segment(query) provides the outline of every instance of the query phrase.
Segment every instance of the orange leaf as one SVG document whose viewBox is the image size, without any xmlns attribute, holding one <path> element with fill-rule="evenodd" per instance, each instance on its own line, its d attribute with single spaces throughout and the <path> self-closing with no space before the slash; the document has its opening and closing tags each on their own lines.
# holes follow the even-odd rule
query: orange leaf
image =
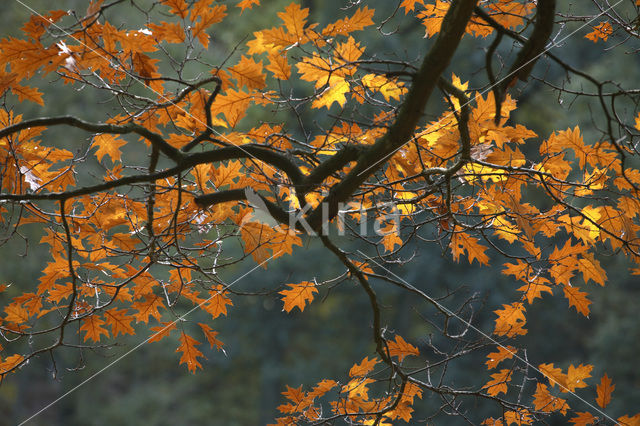
<svg viewBox="0 0 640 426">
<path fill-rule="evenodd" d="M 551 412 L 560 411 L 564 415 L 569 407 L 564 399 L 551 395 L 548 390 L 545 384 L 538 383 L 534 397 L 534 405 L 535 409 L 544 412 Z"/>
<path fill-rule="evenodd" d="M 170 7 L 170 11 L 175 15 L 181 18 L 186 18 L 188 7 L 189 7 L 185 0 L 161 0 L 161 4 L 162 3 Z"/>
<path fill-rule="evenodd" d="M 601 23 L 594 27 L 592 32 L 583 36 L 586 38 L 596 43 L 601 39 L 606 42 L 608 38 L 613 32 L 611 24 L 606 21 Z"/>
<path fill-rule="evenodd" d="M 284 12 L 279 12 L 278 15 L 283 21 L 286 27 L 288 32 L 296 37 L 298 41 L 302 41 L 304 38 L 304 27 L 310 10 L 307 8 L 302 9 L 297 3 L 292 3 L 286 7 Z"/>
<path fill-rule="evenodd" d="M 271 52 L 269 55 L 269 65 L 266 66 L 266 69 L 270 71 L 274 74 L 275 78 L 282 80 L 286 80 L 290 78 L 291 74 L 291 67 L 287 60 L 286 54 L 282 54 Z"/>
<path fill-rule="evenodd" d="M 231 75 L 237 80 L 239 88 L 245 86 L 249 89 L 263 89 L 266 85 L 265 81 L 266 77 L 263 71 L 263 65 L 261 61 L 257 62 L 243 55 L 239 63 L 234 66 L 229 68 Z"/>
<path fill-rule="evenodd" d="M 314 282 L 305 281 L 298 284 L 286 284 L 291 288 L 279 292 L 279 294 L 283 295 L 282 300 L 284 304 L 283 310 L 285 310 L 288 314 L 293 308 L 298 307 L 302 313 L 306 305 L 306 304 L 312 302 L 314 298 L 314 293 L 318 292 Z"/>
<path fill-rule="evenodd" d="M 498 347 L 498 352 L 492 352 L 487 355 L 488 360 L 486 362 L 488 369 L 492 369 L 496 367 L 500 362 L 506 359 L 511 359 L 518 350 L 510 346 L 502 347 Z"/>
<path fill-rule="evenodd" d="M 592 302 L 585 297 L 589 294 L 588 293 L 580 291 L 577 287 L 566 284 L 563 289 L 565 296 L 568 299 L 570 306 L 574 306 L 578 312 L 582 314 L 586 317 L 588 317 L 590 312 L 589 306 Z"/>
<path fill-rule="evenodd" d="M 587 426 L 593 424 L 597 421 L 597 418 L 592 415 L 591 413 L 587 412 L 576 412 L 577 416 L 570 419 L 569 420 L 569 421 L 577 426 Z"/>
<path fill-rule="evenodd" d="M 143 322 L 147 323 L 149 319 L 149 316 L 151 316 L 158 320 L 160 319 L 161 315 L 158 310 L 158 309 L 163 307 L 163 300 L 162 298 L 151 293 L 144 295 L 142 300 L 134 302 L 131 307 L 139 312 L 133 315 L 137 322 Z"/>
<path fill-rule="evenodd" d="M 168 43 L 180 43 L 184 42 L 186 37 L 185 32 L 183 28 L 180 24 L 176 23 L 168 23 L 163 21 L 158 24 L 150 23 L 146 25 L 151 31 L 155 39 L 159 42 L 164 41 Z"/>
<path fill-rule="evenodd" d="M 102 335 L 109 336 L 109 331 L 103 327 L 105 321 L 95 314 L 93 314 L 83 319 L 80 328 L 81 331 L 85 331 L 84 341 L 90 339 L 95 342 L 99 342 Z"/>
<path fill-rule="evenodd" d="M 19 101 L 22 102 L 26 100 L 39 104 L 40 106 L 44 106 L 44 102 L 42 98 L 43 93 L 38 89 L 27 86 L 23 86 L 16 84 L 11 86 L 11 92 L 18 96 Z"/>
<path fill-rule="evenodd" d="M 510 369 L 502 369 L 499 373 L 491 374 L 492 380 L 486 383 L 483 389 L 486 388 L 488 395 L 495 396 L 501 393 L 507 393 L 508 388 L 507 383 L 510 382 L 512 373 Z"/>
<path fill-rule="evenodd" d="M 419 356 L 419 350 L 414 346 L 405 341 L 400 335 L 396 335 L 395 341 L 388 341 L 387 345 L 391 356 L 396 356 L 400 362 L 407 356 Z"/>
<path fill-rule="evenodd" d="M 375 357 L 370 360 L 366 356 L 360 364 L 356 364 L 350 369 L 349 374 L 350 377 L 361 377 L 365 376 L 372 371 L 376 364 L 379 363 L 379 359 Z"/>
<path fill-rule="evenodd" d="M 18 354 L 14 354 L 4 359 L 4 361 L 0 362 L 0 374 L 4 374 L 19 365 L 24 359 L 23 355 Z"/>
<path fill-rule="evenodd" d="M 469 263 L 471 264 L 475 258 L 480 264 L 489 265 L 489 257 L 485 254 L 487 247 L 480 245 L 477 238 L 470 236 L 463 232 L 456 232 L 451 235 L 451 240 L 449 246 L 452 252 L 454 260 L 458 263 L 460 255 L 466 251 L 467 253 Z"/>
<path fill-rule="evenodd" d="M 180 359 L 180 364 L 186 364 L 188 369 L 191 373 L 195 373 L 197 368 L 203 368 L 197 358 L 199 357 L 204 358 L 204 355 L 195 347 L 201 343 L 199 342 L 183 332 L 182 332 L 179 339 L 181 343 L 175 352 L 182 352 L 182 355 Z"/>
<path fill-rule="evenodd" d="M 218 332 L 214 331 L 206 324 L 202 323 L 198 323 L 198 324 L 202 330 L 207 340 L 210 344 L 212 349 L 214 346 L 219 350 L 223 347 L 223 343 L 215 337 L 218 335 Z"/>
<path fill-rule="evenodd" d="M 604 409 L 610 403 L 611 399 L 611 394 L 615 389 L 615 385 L 613 385 L 611 379 L 605 373 L 601 380 L 600 384 L 597 385 L 597 396 L 596 401 L 599 406 Z"/>
<path fill-rule="evenodd" d="M 260 0 L 242 0 L 235 6 L 241 8 L 241 14 L 243 13 L 245 9 L 251 9 L 255 5 L 259 6 L 260 4 Z"/>
<path fill-rule="evenodd" d="M 209 296 L 208 300 L 201 305 L 201 308 L 207 312 L 212 316 L 212 319 L 216 319 L 219 315 L 227 315 L 227 305 L 233 306 L 232 300 L 224 294 L 223 287 L 222 285 L 214 286 L 214 288 L 209 291 Z"/>
<path fill-rule="evenodd" d="M 110 157 L 113 162 L 120 161 L 121 155 L 120 147 L 124 146 L 127 142 L 111 134 L 101 134 L 94 137 L 93 141 L 95 145 L 99 147 L 95 154 L 98 159 L 98 161 L 102 161 L 102 159 L 106 154 Z"/>
<path fill-rule="evenodd" d="M 133 318 L 128 315 L 126 309 L 119 310 L 115 308 L 104 311 L 105 315 L 106 323 L 111 326 L 112 334 L 114 337 L 120 334 L 128 334 L 135 335 L 135 331 L 130 324 Z"/>
<path fill-rule="evenodd" d="M 344 18 L 328 25 L 323 29 L 322 34 L 325 36 L 346 35 L 352 32 L 363 30 L 365 27 L 374 25 L 373 18 L 375 10 L 365 6 L 364 8 L 360 8 L 350 17 Z"/>
<path fill-rule="evenodd" d="M 566 386 L 570 392 L 574 392 L 576 388 L 583 388 L 588 386 L 584 381 L 585 378 L 591 377 L 592 365 L 585 365 L 581 364 L 577 367 L 572 366 L 574 365 L 570 365 L 566 376 L 567 378 Z"/>
<path fill-rule="evenodd" d="M 547 378 L 551 386 L 558 384 L 561 390 L 567 390 L 567 375 L 563 374 L 561 369 L 554 367 L 553 363 L 548 364 L 539 364 L 538 368 Z"/>
<path fill-rule="evenodd" d="M 149 343 L 153 342 L 157 342 L 161 340 L 170 335 L 171 332 L 176 329 L 176 323 L 174 322 L 169 323 L 161 322 L 161 325 L 159 326 L 150 327 L 150 329 L 153 333 L 148 340 Z"/>
<path fill-rule="evenodd" d="M 226 13 L 227 5 L 216 5 L 218 6 L 205 8 L 202 14 L 198 15 L 200 20 L 196 23 L 192 31 L 194 36 L 200 41 L 205 48 L 208 48 L 209 42 L 209 37 L 205 30 L 212 25 L 221 22 L 227 14 Z"/>
<path fill-rule="evenodd" d="M 493 311 L 499 317 L 495 320 L 496 324 L 494 331 L 495 334 L 502 336 L 513 337 L 519 335 L 525 335 L 528 331 L 523 328 L 526 323 L 526 319 L 524 314 L 525 308 L 522 303 L 513 303 L 509 305 L 503 303 L 503 309 Z"/>
<path fill-rule="evenodd" d="M 424 5 L 424 0 L 403 0 L 400 6 L 404 8 L 405 10 L 405 14 L 407 14 L 410 12 L 415 10 L 416 4 Z"/>
</svg>

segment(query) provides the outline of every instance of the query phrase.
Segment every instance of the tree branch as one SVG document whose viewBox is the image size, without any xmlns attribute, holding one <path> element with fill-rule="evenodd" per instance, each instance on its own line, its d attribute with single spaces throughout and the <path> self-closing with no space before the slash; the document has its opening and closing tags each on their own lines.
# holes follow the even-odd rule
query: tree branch
<svg viewBox="0 0 640 426">
<path fill-rule="evenodd" d="M 359 156 L 358 163 L 346 177 L 330 191 L 324 202 L 328 203 L 329 219 L 333 218 L 338 212 L 338 205 L 350 197 L 353 192 L 377 170 L 378 170 L 391 155 L 411 139 L 413 133 L 422 115 L 423 110 L 442 73 L 447 67 L 465 31 L 466 26 L 471 16 L 477 0 L 459 0 L 453 2 L 444 19 L 438 38 L 424 59 L 420 69 L 416 72 L 411 86 L 396 118 L 386 135 L 377 141 L 374 145 Z M 320 208 L 316 208 L 309 216 L 308 221 L 312 228 L 318 229 L 322 221 L 322 212 Z"/>
<path fill-rule="evenodd" d="M 0 130 L 0 139 L 8 136 L 22 130 L 34 127 L 45 127 L 59 125 L 66 125 L 95 133 L 122 134 L 135 133 L 143 137 L 148 140 L 163 153 L 177 163 L 183 158 L 183 154 L 177 149 L 168 144 L 160 134 L 151 131 L 143 126 L 136 123 L 130 122 L 123 125 L 100 123 L 93 123 L 82 120 L 72 116 L 60 116 L 34 119 L 25 121 L 11 125 Z"/>
</svg>

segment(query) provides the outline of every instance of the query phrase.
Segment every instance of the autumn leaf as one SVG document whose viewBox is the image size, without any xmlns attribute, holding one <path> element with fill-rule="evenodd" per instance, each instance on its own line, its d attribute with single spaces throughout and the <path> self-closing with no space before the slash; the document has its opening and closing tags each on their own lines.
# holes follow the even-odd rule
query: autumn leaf
<svg viewBox="0 0 640 426">
<path fill-rule="evenodd" d="M 195 16 L 198 20 L 192 30 L 193 37 L 197 38 L 201 42 L 206 50 L 209 46 L 209 37 L 205 30 L 206 30 L 211 26 L 222 21 L 226 15 L 227 5 L 216 5 L 216 6 L 204 8 L 203 11 Z"/>
<path fill-rule="evenodd" d="M 584 36 L 586 38 L 596 43 L 601 39 L 606 42 L 608 38 L 613 32 L 611 24 L 606 21 L 601 23 L 594 27 L 592 32 Z"/>
<path fill-rule="evenodd" d="M 508 388 L 507 384 L 509 383 L 511 379 L 512 371 L 508 369 L 503 369 L 499 372 L 491 375 L 492 379 L 484 385 L 483 389 L 486 389 L 487 393 L 492 396 L 496 396 L 501 393 L 507 393 Z"/>
<path fill-rule="evenodd" d="M 499 346 L 497 352 L 492 352 L 487 355 L 488 360 L 486 362 L 488 369 L 492 369 L 496 367 L 499 363 L 506 359 L 511 359 L 517 351 L 516 349 L 510 346 L 502 347 L 504 346 Z"/>
<path fill-rule="evenodd" d="M 95 314 L 93 314 L 84 318 L 81 323 L 80 330 L 85 332 L 84 341 L 91 340 L 94 342 L 99 342 L 102 335 L 109 337 L 109 331 L 102 326 L 106 324 L 104 320 Z"/>
<path fill-rule="evenodd" d="M 565 415 L 569 407 L 564 399 L 557 397 L 553 396 L 548 390 L 546 385 L 539 383 L 538 382 L 534 396 L 534 409 L 544 412 L 551 412 L 560 411 L 564 415 Z"/>
<path fill-rule="evenodd" d="M 171 13 L 175 14 L 181 18 L 185 18 L 187 14 L 188 6 L 185 0 L 161 0 L 161 2 L 170 8 Z"/>
<path fill-rule="evenodd" d="M 591 413 L 587 412 L 576 412 L 577 416 L 570 419 L 569 418 L 569 422 L 570 422 L 577 426 L 586 426 L 591 425 L 596 423 L 597 419 L 597 418 L 592 415 Z"/>
<path fill-rule="evenodd" d="M 588 317 L 590 312 L 589 306 L 592 302 L 585 297 L 589 294 L 588 293 L 580 291 L 577 287 L 566 284 L 563 289 L 565 296 L 569 302 L 569 305 L 575 307 L 577 311 L 586 317 Z"/>
<path fill-rule="evenodd" d="M 214 286 L 209 292 L 209 296 L 207 300 L 200 305 L 202 309 L 209 313 L 212 317 L 212 319 L 215 319 L 221 315 L 227 315 L 227 306 L 233 306 L 233 302 L 225 293 L 223 286 L 219 285 L 220 286 Z"/>
<path fill-rule="evenodd" d="M 370 360 L 366 356 L 360 364 L 354 364 L 352 368 L 350 369 L 349 373 L 349 377 L 363 377 L 369 374 L 373 369 L 380 361 L 379 359 L 374 357 Z"/>
<path fill-rule="evenodd" d="M 586 365 L 580 364 L 577 368 L 572 364 L 569 365 L 566 377 L 567 377 L 566 384 L 567 389 L 572 392 L 579 388 L 584 388 L 588 386 L 584 381 L 585 378 L 591 377 L 592 365 Z"/>
<path fill-rule="evenodd" d="M 242 0 L 235 6 L 241 8 L 241 14 L 247 9 L 252 9 L 254 5 L 259 6 L 260 4 L 260 0 Z"/>
<path fill-rule="evenodd" d="M 314 300 L 314 293 L 318 292 L 315 283 L 306 281 L 304 281 L 298 284 L 287 284 L 290 288 L 279 292 L 279 294 L 283 295 L 282 300 L 284 304 L 283 310 L 289 313 L 293 308 L 298 307 L 302 313 L 306 305 L 307 304 Z"/>
<path fill-rule="evenodd" d="M 150 294 L 145 294 L 141 300 L 134 302 L 131 307 L 139 312 L 133 314 L 133 315 L 137 322 L 142 322 L 147 323 L 150 316 L 158 320 L 160 319 L 161 315 L 158 310 L 163 307 L 163 303 L 162 298 L 153 294 L 149 293 Z"/>
<path fill-rule="evenodd" d="M 149 343 L 153 342 L 157 342 L 161 340 L 170 335 L 172 331 L 177 329 L 175 322 L 161 322 L 161 325 L 159 326 L 150 327 L 150 329 L 153 333 L 148 340 Z"/>
<path fill-rule="evenodd" d="M 274 77 L 280 80 L 288 80 L 291 75 L 291 67 L 288 62 L 286 54 L 271 52 L 269 55 L 269 65 L 266 66 L 266 69 L 274 74 Z"/>
<path fill-rule="evenodd" d="M 461 254 L 467 253 L 469 263 L 473 263 L 476 259 L 480 264 L 487 265 L 489 264 L 489 258 L 486 254 L 487 247 L 480 245 L 478 239 L 471 236 L 464 232 L 456 232 L 451 235 L 451 240 L 449 246 L 452 252 L 454 260 L 458 262 Z"/>
<path fill-rule="evenodd" d="M 206 324 L 202 323 L 198 323 L 211 347 L 212 349 L 214 346 L 219 350 L 223 347 L 223 343 L 215 337 L 218 335 L 218 332 L 214 331 Z"/>
<path fill-rule="evenodd" d="M 597 386 L 597 396 L 596 401 L 599 406 L 604 409 L 611 401 L 611 393 L 615 390 L 615 386 L 607 375 L 605 373 L 600 382 Z"/>
<path fill-rule="evenodd" d="M 1 363 L 0 361 L 0 375 L 5 373 L 11 370 L 21 364 L 25 357 L 19 354 L 15 354 L 5 358 Z"/>
<path fill-rule="evenodd" d="M 130 324 L 133 319 L 127 313 L 127 309 L 122 309 L 113 308 L 104 311 L 105 318 L 106 322 L 111 328 L 111 333 L 114 337 L 120 334 L 124 335 L 128 334 L 135 335 L 135 330 Z"/>
<path fill-rule="evenodd" d="M 239 63 L 235 66 L 228 68 L 232 76 L 237 80 L 239 88 L 245 86 L 249 89 L 260 89 L 264 88 L 266 84 L 265 81 L 266 76 L 263 72 L 263 64 L 259 61 L 257 62 L 243 55 Z"/>
<path fill-rule="evenodd" d="M 551 386 L 559 385 L 560 389 L 567 389 L 567 375 L 563 374 L 561 368 L 554 367 L 554 363 L 546 364 L 547 363 L 538 365 L 540 372 L 546 376 Z"/>
<path fill-rule="evenodd" d="M 195 347 L 201 343 L 191 337 L 183 332 L 182 332 L 179 339 L 181 343 L 175 352 L 182 352 L 180 360 L 180 364 L 186 364 L 190 372 L 193 373 L 199 368 L 202 368 L 202 366 L 198 360 L 199 357 L 202 358 L 205 356 Z"/>
<path fill-rule="evenodd" d="M 499 316 L 495 321 L 496 323 L 494 331 L 495 334 L 501 336 L 513 337 L 518 335 L 522 335 L 526 334 L 527 330 L 523 328 L 526 323 L 526 319 L 524 314 L 525 310 L 523 303 L 513 303 L 509 305 L 503 303 L 503 308 L 493 312 Z"/>
<path fill-rule="evenodd" d="M 400 335 L 396 335 L 394 342 L 391 340 L 387 341 L 388 350 L 390 355 L 397 357 L 401 363 L 406 356 L 419 356 L 419 350 L 414 346 L 405 341 Z"/>
<path fill-rule="evenodd" d="M 403 0 L 401 4 L 400 3 L 400 7 L 404 8 L 406 14 L 415 10 L 416 6 L 416 4 L 423 5 L 424 5 L 424 0 Z"/>
<path fill-rule="evenodd" d="M 39 104 L 40 106 L 44 106 L 43 93 L 37 88 L 15 84 L 10 86 L 12 93 L 18 96 L 19 101 L 22 102 L 26 100 Z"/>
<path fill-rule="evenodd" d="M 169 23 L 164 21 L 157 24 L 152 22 L 147 24 L 147 27 L 151 30 L 152 34 L 159 42 L 163 41 L 169 43 L 180 43 L 184 42 L 186 37 L 184 28 L 180 24 L 176 23 Z"/>
<path fill-rule="evenodd" d="M 101 161 L 105 155 L 109 156 L 113 162 L 120 161 L 121 157 L 121 153 L 120 148 L 128 143 L 127 142 L 118 138 L 118 137 L 111 134 L 101 134 L 94 137 L 93 140 L 94 145 L 98 147 L 98 149 L 95 154 L 99 161 Z"/>
<path fill-rule="evenodd" d="M 339 106 L 343 106 L 346 102 L 346 95 L 350 89 L 349 83 L 345 80 L 338 77 L 330 78 L 328 85 L 312 103 L 312 108 L 320 108 L 325 107 L 329 110 L 333 103 L 337 102 Z"/>
</svg>

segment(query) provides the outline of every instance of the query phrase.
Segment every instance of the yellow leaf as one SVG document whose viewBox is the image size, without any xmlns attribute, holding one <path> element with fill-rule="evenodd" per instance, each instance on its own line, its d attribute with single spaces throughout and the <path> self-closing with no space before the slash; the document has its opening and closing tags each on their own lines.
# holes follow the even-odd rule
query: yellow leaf
<svg viewBox="0 0 640 426">
<path fill-rule="evenodd" d="M 349 84 L 346 80 L 336 77 L 331 79 L 329 86 L 323 91 L 319 98 L 315 99 L 312 104 L 312 108 L 318 108 L 327 107 L 329 110 L 331 106 L 335 101 L 342 107 L 346 102 L 345 94 L 349 92 L 350 88 Z"/>
</svg>

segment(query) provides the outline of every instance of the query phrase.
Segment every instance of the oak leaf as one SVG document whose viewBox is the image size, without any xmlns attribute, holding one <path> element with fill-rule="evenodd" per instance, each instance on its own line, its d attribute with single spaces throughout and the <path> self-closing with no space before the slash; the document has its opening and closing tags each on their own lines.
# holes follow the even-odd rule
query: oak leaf
<svg viewBox="0 0 640 426">
<path fill-rule="evenodd" d="M 600 407 L 604 409 L 610 403 L 611 399 L 611 393 L 615 390 L 615 386 L 607 375 L 606 372 L 597 386 L 597 396 L 596 401 Z"/>
<path fill-rule="evenodd" d="M 106 324 L 106 322 L 96 314 L 92 314 L 82 319 L 80 329 L 81 331 L 85 331 L 84 342 L 90 339 L 94 342 L 99 342 L 102 335 L 109 337 L 109 331 L 102 326 Z"/>
<path fill-rule="evenodd" d="M 181 343 L 175 352 L 182 352 L 180 360 L 180 364 L 186 364 L 188 369 L 191 373 L 195 373 L 198 368 L 202 368 L 202 366 L 198 360 L 199 357 L 204 359 L 204 355 L 195 347 L 201 343 L 182 331 L 179 339 Z"/>
<path fill-rule="evenodd" d="M 298 307 L 302 313 L 306 305 L 307 304 L 314 300 L 314 294 L 318 292 L 315 283 L 307 281 L 305 281 L 298 284 L 287 284 L 290 288 L 279 292 L 279 294 L 283 295 L 282 300 L 284 304 L 283 310 L 289 313 L 293 308 Z"/>
<path fill-rule="evenodd" d="M 405 341 L 400 335 L 396 335 L 395 341 L 387 341 L 388 350 L 390 355 L 397 357 L 401 363 L 406 356 L 419 356 L 419 349 Z"/>
</svg>

